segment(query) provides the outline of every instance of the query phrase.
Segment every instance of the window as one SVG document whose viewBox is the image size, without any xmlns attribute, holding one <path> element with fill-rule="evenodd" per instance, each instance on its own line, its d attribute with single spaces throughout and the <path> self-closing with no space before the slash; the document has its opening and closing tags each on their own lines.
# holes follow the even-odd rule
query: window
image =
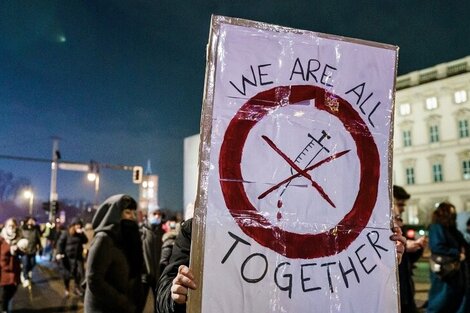
<svg viewBox="0 0 470 313">
<path fill-rule="evenodd" d="M 454 92 L 454 102 L 457 104 L 459 104 L 467 101 L 467 94 L 466 90 L 461 90 Z"/>
<path fill-rule="evenodd" d="M 440 163 L 436 163 L 432 165 L 433 179 L 434 182 L 442 182 L 443 180 L 442 166 Z"/>
<path fill-rule="evenodd" d="M 463 119 L 458 121 L 459 133 L 459 137 L 461 138 L 465 138 L 470 136 L 469 123 L 469 121 L 465 119 Z"/>
<path fill-rule="evenodd" d="M 462 161 L 462 169 L 463 179 L 466 180 L 470 180 L 470 159 L 467 159 Z"/>
<path fill-rule="evenodd" d="M 405 169 L 406 179 L 407 185 L 414 185 L 415 183 L 414 168 L 412 167 L 408 167 Z"/>
<path fill-rule="evenodd" d="M 411 134 L 411 130 L 407 130 L 403 131 L 403 143 L 404 147 L 408 147 L 412 145 Z"/>
<path fill-rule="evenodd" d="M 428 99 L 427 97 L 425 104 L 426 102 L 426 109 L 429 110 L 433 110 L 438 108 L 438 104 L 437 99 L 436 97 L 429 97 Z"/>
<path fill-rule="evenodd" d="M 430 133 L 430 143 L 434 143 L 439 142 L 439 129 L 438 125 L 432 125 L 429 127 Z"/>
<path fill-rule="evenodd" d="M 409 115 L 411 112 L 411 107 L 409 103 L 403 103 L 405 104 L 401 104 L 399 110 L 400 108 L 400 115 L 404 116 L 405 115 Z"/>
</svg>

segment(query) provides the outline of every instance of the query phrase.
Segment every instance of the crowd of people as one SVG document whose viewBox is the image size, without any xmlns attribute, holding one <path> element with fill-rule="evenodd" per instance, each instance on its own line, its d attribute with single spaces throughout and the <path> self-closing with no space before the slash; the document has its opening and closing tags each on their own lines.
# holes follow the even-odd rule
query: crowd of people
<svg viewBox="0 0 470 313">
<path fill-rule="evenodd" d="M 0 284 L 2 291 L 1 312 L 10 312 L 13 298 L 19 287 L 30 288 L 33 283 L 33 272 L 37 258 L 46 258 L 57 265 L 63 280 L 65 297 L 76 296 L 84 298 L 86 312 L 142 312 L 150 290 L 156 300 L 156 284 L 162 268 L 168 263 L 172 247 L 179 225 L 176 215 L 166 218 L 164 213 L 158 209 L 150 210 L 147 216 L 141 223 L 137 223 L 136 213 L 137 205 L 134 199 L 126 195 L 116 195 L 105 201 L 97 211 L 92 223 L 86 224 L 79 218 L 73 218 L 67 226 L 48 223 L 41 228 L 33 217 L 28 217 L 20 221 L 13 218 L 7 219 L 0 227 Z"/>
<path fill-rule="evenodd" d="M 46 246 L 59 266 L 63 279 L 65 296 L 72 294 L 84 298 L 85 312 L 143 312 L 148 296 L 152 297 L 154 304 L 154 312 L 164 313 L 185 312 L 188 290 L 199 288 L 189 264 L 191 241 L 192 218 L 182 223 L 175 218 L 166 219 L 160 210 L 150 210 L 143 222 L 137 223 L 137 202 L 129 195 L 116 195 L 109 198 L 98 208 L 91 224 L 84 226 L 80 219 L 74 218 L 66 228 L 50 227 L 41 231 L 34 218 L 29 217 L 19 223 L 13 218 L 6 220 L 0 234 L 0 285 L 2 289 L 2 312 L 9 312 L 12 300 L 19 286 L 28 287 L 32 284 L 32 273 L 38 252 L 43 251 L 41 236 L 48 238 Z M 470 246 L 456 227 L 456 209 L 451 203 L 443 202 L 434 210 L 428 236 L 424 236 L 417 239 L 405 238 L 402 234 L 403 222 L 402 215 L 411 196 L 401 187 L 393 185 L 393 220 L 395 225 L 392 229 L 391 240 L 396 242 L 397 249 L 401 313 L 417 313 L 418 309 L 415 300 L 415 288 L 413 280 L 413 268 L 427 247 L 431 252 L 429 301 L 425 304 L 427 313 L 443 312 L 454 313 L 470 311 Z"/>
</svg>

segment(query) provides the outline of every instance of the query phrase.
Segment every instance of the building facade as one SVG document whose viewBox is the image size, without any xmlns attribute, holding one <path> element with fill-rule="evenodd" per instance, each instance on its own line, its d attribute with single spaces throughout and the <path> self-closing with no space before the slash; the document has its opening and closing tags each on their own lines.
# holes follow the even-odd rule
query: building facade
<svg viewBox="0 0 470 313">
<path fill-rule="evenodd" d="M 428 224 L 431 219 L 431 215 L 437 203 L 444 201 L 448 201 L 454 204 L 459 212 L 470 211 L 470 75 L 470 55 L 468 57 L 407 74 L 397 78 L 397 89 L 395 103 L 394 128 L 393 183 L 403 186 L 412 195 L 404 217 L 405 222 L 412 224 Z"/>
</svg>

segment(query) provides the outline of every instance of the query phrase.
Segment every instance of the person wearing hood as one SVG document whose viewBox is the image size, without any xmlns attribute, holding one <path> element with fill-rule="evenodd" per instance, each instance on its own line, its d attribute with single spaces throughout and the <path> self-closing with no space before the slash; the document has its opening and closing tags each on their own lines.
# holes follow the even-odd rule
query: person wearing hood
<svg viewBox="0 0 470 313">
<path fill-rule="evenodd" d="M 74 293 L 79 296 L 83 296 L 83 292 L 80 285 L 84 277 L 84 268 L 83 245 L 87 243 L 88 239 L 84 233 L 82 228 L 83 224 L 81 220 L 77 218 L 74 218 L 66 230 L 62 231 L 57 242 L 57 250 L 56 259 L 60 262 L 62 271 L 65 290 L 65 296 L 68 296 L 70 291 L 70 281 L 73 277 L 75 284 Z"/>
<path fill-rule="evenodd" d="M 143 269 L 143 258 L 142 245 L 138 225 L 136 221 L 136 215 L 137 203 L 133 198 L 127 195 L 115 195 L 105 200 L 98 209 L 93 219 L 92 224 L 95 234 L 89 251 L 86 274 L 86 287 L 84 304 L 85 312 L 89 313 L 110 312 L 120 312 L 127 313 L 142 312 L 145 304 L 143 294 L 141 277 Z"/>
<path fill-rule="evenodd" d="M 19 257 L 21 244 L 17 244 L 21 240 L 27 244 L 26 239 L 22 239 L 18 227 L 17 222 L 14 218 L 10 218 L 5 222 L 5 226 L 0 233 L 0 284 L 3 288 L 2 301 L 2 312 L 9 312 L 10 303 L 16 292 L 20 282 L 21 268 L 20 258 Z"/>
<path fill-rule="evenodd" d="M 36 222 L 35 218 L 31 217 L 27 217 L 25 223 L 21 229 L 23 238 L 28 239 L 28 246 L 25 253 L 22 257 L 22 269 L 23 273 L 22 277 L 23 281 L 23 287 L 28 287 L 31 285 L 32 277 L 32 271 L 36 264 L 36 253 L 42 249 L 41 242 L 41 235 L 40 230 Z"/>
</svg>

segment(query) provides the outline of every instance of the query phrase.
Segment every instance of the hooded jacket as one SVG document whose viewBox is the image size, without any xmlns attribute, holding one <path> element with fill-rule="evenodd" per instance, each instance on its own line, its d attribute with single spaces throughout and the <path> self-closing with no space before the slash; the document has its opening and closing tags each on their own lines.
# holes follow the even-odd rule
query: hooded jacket
<svg viewBox="0 0 470 313">
<path fill-rule="evenodd" d="M 126 195 L 116 195 L 107 199 L 98 209 L 93 219 L 92 224 L 95 232 L 95 236 L 91 245 L 88 258 L 86 275 L 85 312 L 89 313 L 96 312 L 140 312 L 142 309 L 142 285 L 140 276 L 131 277 L 129 264 L 122 248 L 122 241 L 126 238 L 122 238 L 120 225 L 121 219 L 121 212 L 133 203 L 135 209 L 135 200 Z"/>
</svg>

